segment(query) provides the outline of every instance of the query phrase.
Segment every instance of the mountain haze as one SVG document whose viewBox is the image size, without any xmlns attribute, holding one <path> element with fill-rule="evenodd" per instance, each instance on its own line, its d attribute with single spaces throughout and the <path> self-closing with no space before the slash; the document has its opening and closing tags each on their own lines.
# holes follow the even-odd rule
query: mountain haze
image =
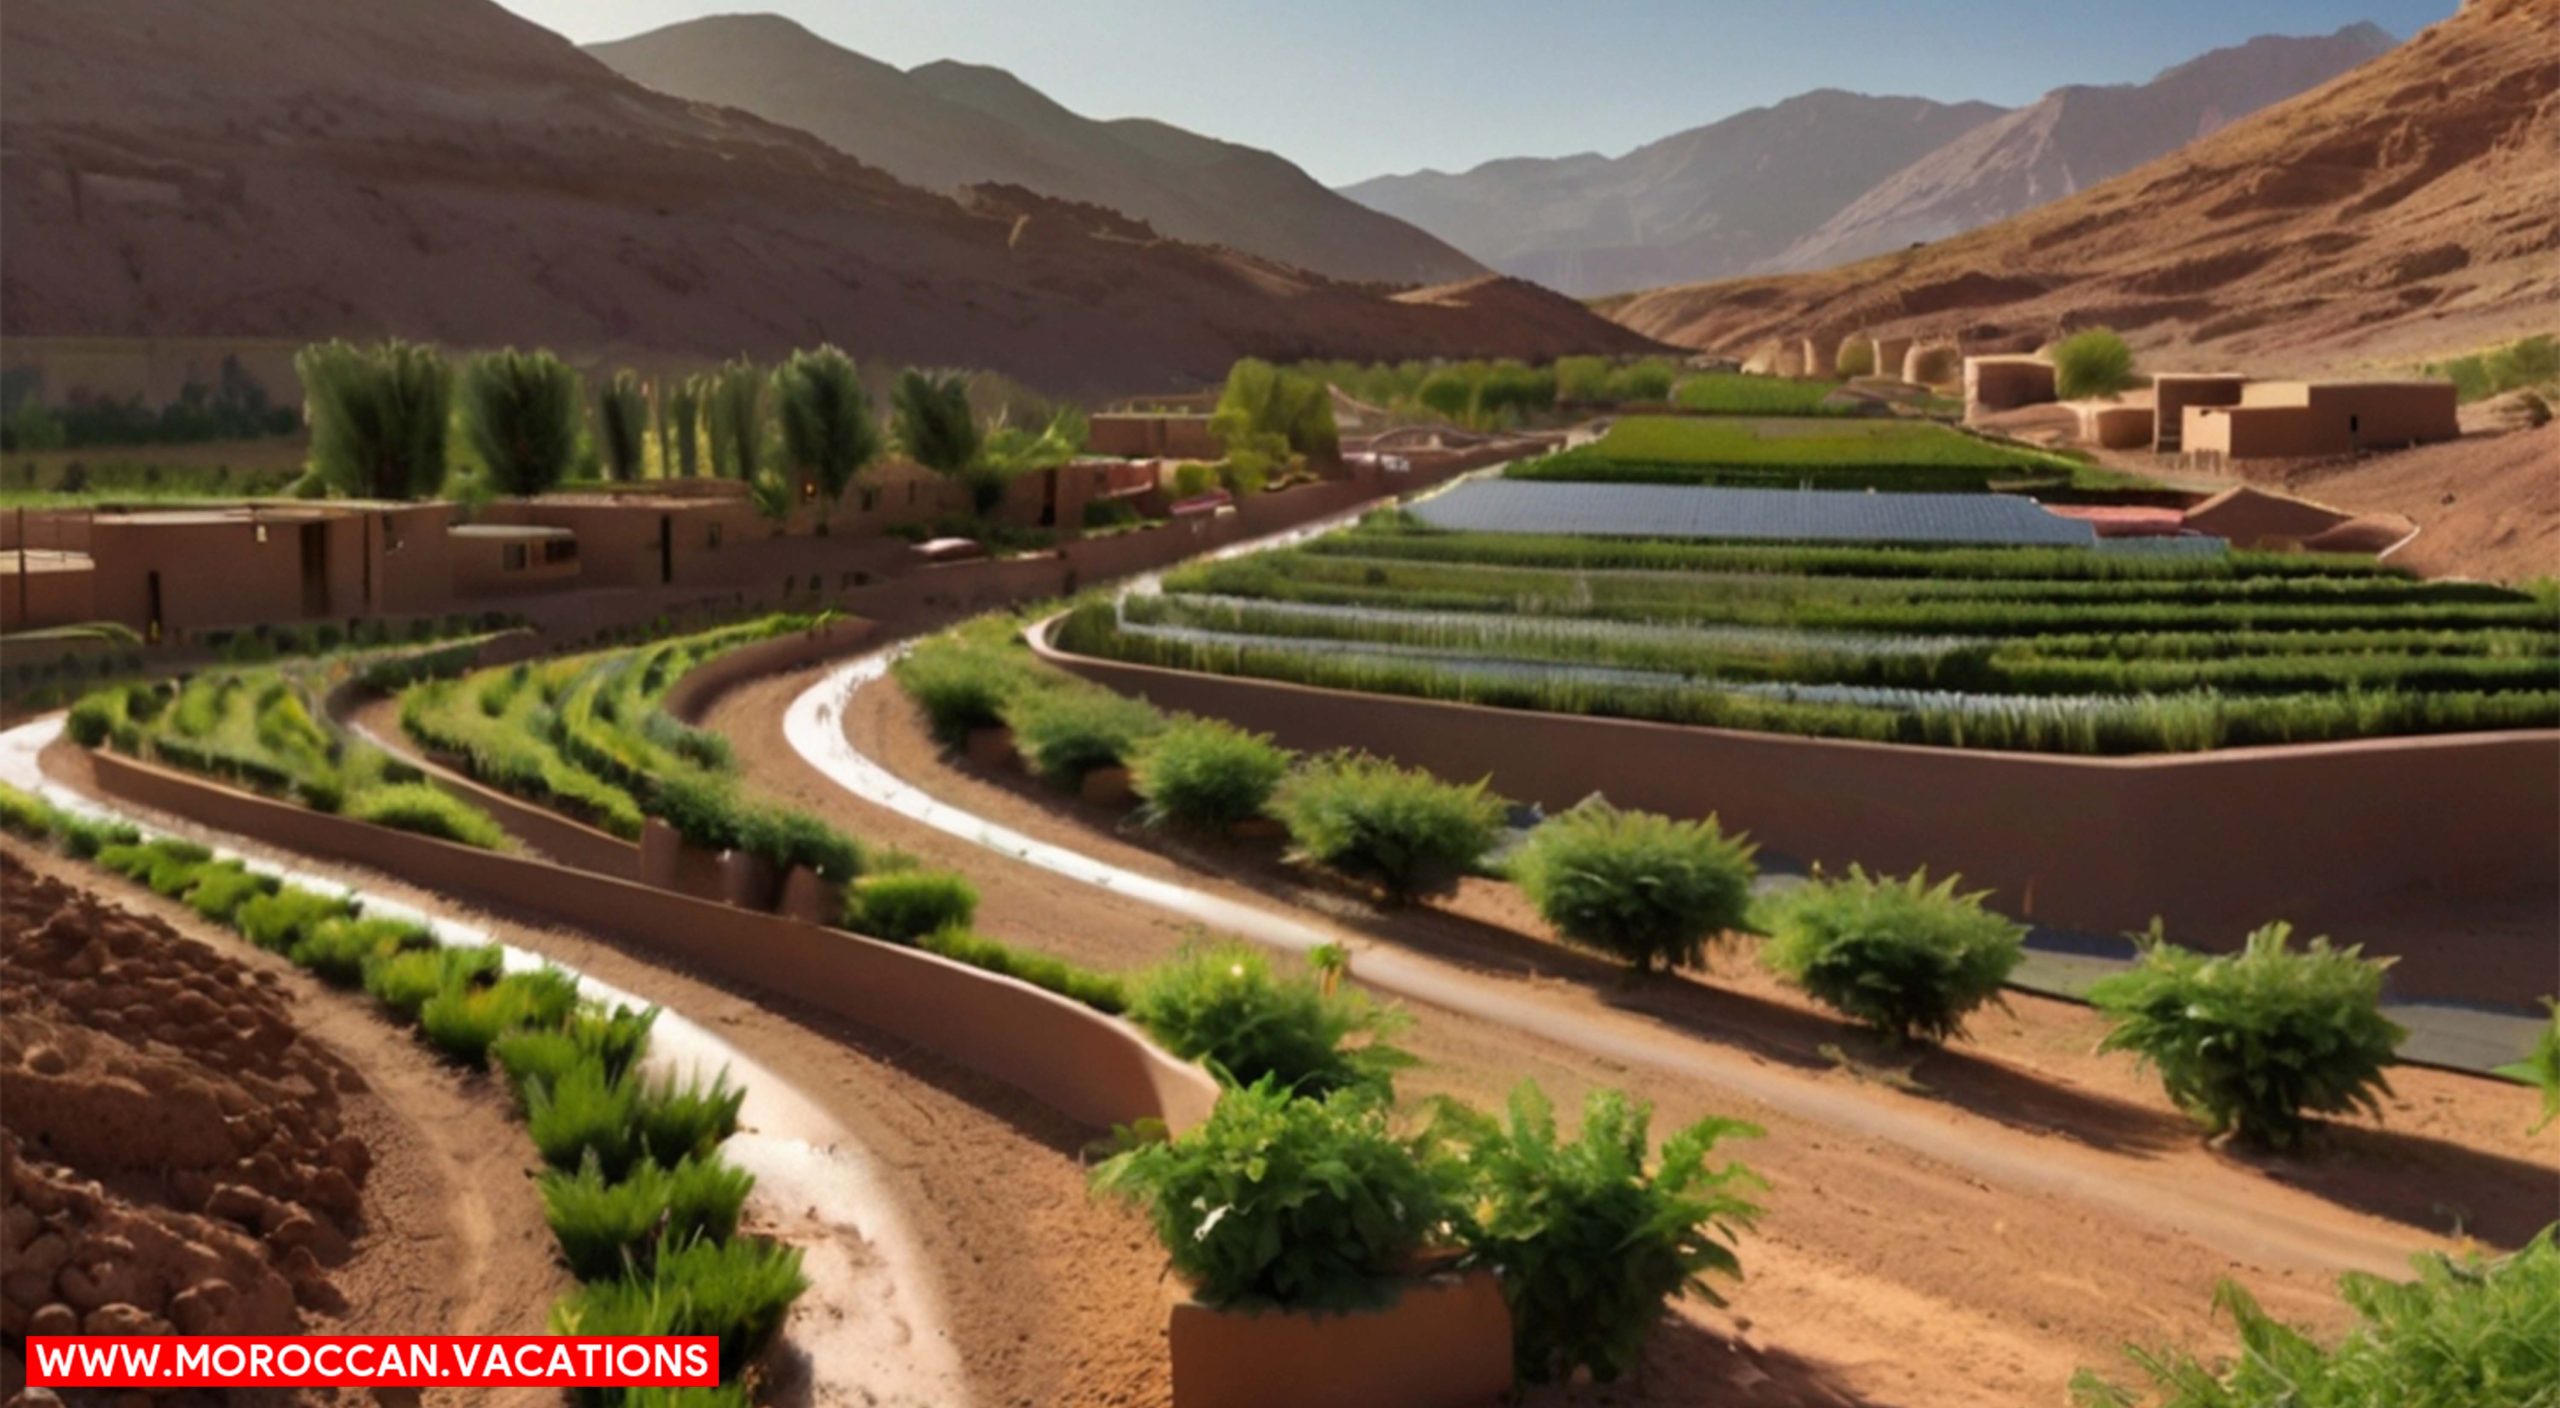
<svg viewBox="0 0 2560 1408">
<path fill-rule="evenodd" d="M 2161 156 L 2262 108 L 2308 90 L 2388 51 L 2396 41 L 2369 22 L 2315 37 L 2263 36 L 2203 55 L 2138 85 L 2066 86 L 2027 106 L 1973 129 L 1885 180 L 1771 261 L 1772 269 L 1817 269 L 1979 228 L 2086 188 Z"/>
<path fill-rule="evenodd" d="M 833 44 L 778 15 L 707 17 L 589 48 L 589 52 L 634 82 L 674 96 L 731 107 L 807 132 L 909 184 L 949 192 L 988 182 L 1118 210 L 1173 238 L 1228 246 L 1346 280 L 1423 284 L 1460 280 L 1485 272 L 1483 266 L 1428 234 L 1336 194 L 1281 157 L 1146 119 L 1096 120 L 1077 115 L 1003 69 L 942 60 L 906 72 Z"/>
<path fill-rule="evenodd" d="M 1462 298 L 1394 299 L 1249 255 L 1161 238 L 1105 211 L 1019 197 L 967 205 L 905 184 L 795 129 L 641 88 L 557 36 L 485 0 L 13 0 L 0 10 L 0 248 L 0 330 L 10 335 L 293 337 L 400 335 L 473 348 L 513 342 L 650 366 L 835 341 L 858 354 L 925 364 L 999 368 L 1058 391 L 1120 392 L 1216 378 L 1236 356 L 1547 356 L 1652 345 L 1559 296 L 1510 281 L 1486 281 Z"/>
<path fill-rule="evenodd" d="M 1954 104 L 1821 90 L 1665 138 L 1615 158 L 1589 153 L 1566 157 L 1505 159 L 1453 174 L 1432 171 L 1381 177 L 1343 188 L 1343 194 L 1429 231 L 1499 270 L 1581 296 L 1749 271 L 1777 255 L 1903 166 L 2003 112 L 1989 103 Z"/>
<path fill-rule="evenodd" d="M 2547 0 L 2470 0 L 2452 17 L 2320 88 L 2264 110 L 2116 179 L 1998 224 L 1912 250 L 1812 273 L 1655 289 L 1614 306 L 1613 317 L 1666 342 L 1743 353 L 1773 340 L 1872 332 L 1965 338 L 1971 345 L 2034 344 L 2067 327 L 2106 323 L 2166 357 L 2288 365 L 2299 371 L 2398 363 L 2467 350 L 2560 326 L 2560 7 Z"/>
</svg>

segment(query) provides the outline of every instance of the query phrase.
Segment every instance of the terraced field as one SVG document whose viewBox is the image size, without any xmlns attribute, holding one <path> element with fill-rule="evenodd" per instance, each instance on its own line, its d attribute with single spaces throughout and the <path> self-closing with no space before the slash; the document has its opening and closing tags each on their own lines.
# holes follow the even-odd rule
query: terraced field
<svg viewBox="0 0 2560 1408">
<path fill-rule="evenodd" d="M 2129 753 L 2560 724 L 2560 598 L 2474 583 L 2425 582 L 2362 558 L 2242 553 L 2125 554 L 2079 549 L 1943 549 L 1747 546 L 1434 531 L 1402 513 L 1380 513 L 1352 529 L 1287 550 L 1193 565 L 1165 577 L 1161 592 L 1079 607 L 1059 637 L 1067 649 L 1140 663 L 1473 703 L 1880 741 L 2077 753 Z"/>
<path fill-rule="evenodd" d="M 1620 421 L 1594 444 L 1514 465 L 1508 478 L 1545 481 L 1978 492 L 1994 485 L 2090 488 L 2124 487 L 2139 481 L 2060 455 L 1985 439 L 1931 421 L 1798 415 L 1761 417 L 1634 416 Z"/>
</svg>

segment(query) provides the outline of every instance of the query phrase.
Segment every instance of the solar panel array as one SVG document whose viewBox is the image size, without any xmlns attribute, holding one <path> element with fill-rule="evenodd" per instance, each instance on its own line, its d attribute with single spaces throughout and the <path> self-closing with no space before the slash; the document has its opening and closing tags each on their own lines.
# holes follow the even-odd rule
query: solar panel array
<svg viewBox="0 0 2560 1408">
<path fill-rule="evenodd" d="M 1816 543 L 1888 543 L 2090 547 L 2098 541 L 2092 524 L 2050 514 L 2029 499 L 1997 494 L 1902 493 L 1551 482 L 1484 479 L 1465 482 L 1412 506 L 1412 513 L 1433 527 L 1463 531 Z"/>
</svg>

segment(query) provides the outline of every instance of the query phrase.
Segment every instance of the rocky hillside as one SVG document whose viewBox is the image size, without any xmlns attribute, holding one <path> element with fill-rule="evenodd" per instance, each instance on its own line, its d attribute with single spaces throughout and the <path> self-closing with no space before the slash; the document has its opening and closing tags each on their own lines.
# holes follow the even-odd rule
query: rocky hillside
<svg viewBox="0 0 2560 1408">
<path fill-rule="evenodd" d="M 1401 300 L 1232 251 L 1176 242 L 1121 219 L 1103 228 L 1070 210 L 974 207 L 900 182 L 808 135 L 740 112 L 654 93 L 488 0 L 231 0 L 14 0 L 0 11 L 0 245 L 0 330 L 12 335 L 291 336 L 401 334 L 466 346 L 529 342 L 637 363 L 759 353 L 831 338 L 866 356 L 1003 369 L 1056 390 L 1114 392 L 1210 379 L 1241 353 L 1370 357 L 1501 355 L 1640 349 L 1647 341 L 1592 315 L 1520 325 L 1495 307 Z"/>
<path fill-rule="evenodd" d="M 1178 240 L 1220 244 L 1345 280 L 1424 285 L 1484 273 L 1481 265 L 1430 235 L 1334 193 L 1280 156 L 1144 119 L 1101 121 L 1075 114 L 1002 69 L 945 61 L 904 71 L 833 44 L 778 15 L 705 17 L 588 49 L 596 58 L 645 87 L 688 99 L 734 107 L 813 135 L 909 184 L 948 192 L 983 183 L 1003 184 L 1121 211 Z"/>
<path fill-rule="evenodd" d="M 1644 333 L 1692 347 L 1745 352 L 1770 338 L 1876 330 L 1965 337 L 1978 346 L 2033 343 L 2067 327 L 2105 322 L 2180 360 L 2227 360 L 2304 371 L 2397 364 L 2560 326 L 2560 18 L 2551 0 L 2470 0 L 2456 15 L 2329 84 L 2241 121 L 2112 181 L 1999 224 L 1927 246 L 1816 273 L 1662 288 L 1615 304 L 1612 315 Z"/>
</svg>

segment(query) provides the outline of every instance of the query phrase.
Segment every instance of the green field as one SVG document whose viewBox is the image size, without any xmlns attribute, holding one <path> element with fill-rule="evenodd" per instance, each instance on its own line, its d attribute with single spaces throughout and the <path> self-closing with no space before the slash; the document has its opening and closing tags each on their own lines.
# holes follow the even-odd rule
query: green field
<svg viewBox="0 0 2560 1408">
<path fill-rule="evenodd" d="M 1993 485 L 2121 487 L 2141 482 L 2058 454 L 1991 441 L 1931 422 L 1880 418 L 1729 418 L 1641 416 L 1619 421 L 1597 443 L 1510 467 L 1506 477 L 1551 481 L 1786 487 L 1809 485 L 1830 488 L 1979 492 Z"/>
<path fill-rule="evenodd" d="M 1081 608 L 1067 626 L 1069 648 L 1142 663 L 1436 699 L 1879 741 L 2074 753 L 2125 753 L 2560 724 L 2560 600 L 2477 583 L 2425 582 L 2362 558 L 2264 554 L 2147 554 L 2078 549 L 1796 548 L 1439 532 L 1386 512 L 1353 529 L 1286 550 L 1193 565 L 1167 575 L 1163 593 Z"/>
<path fill-rule="evenodd" d="M 1724 372 L 1687 375 L 1675 388 L 1671 401 L 1680 409 L 1703 414 L 1777 416 L 1848 416 L 1857 414 L 1856 406 L 1827 404 L 1827 398 L 1840 389 L 1838 383 L 1820 380 L 1802 380 Z"/>
</svg>

